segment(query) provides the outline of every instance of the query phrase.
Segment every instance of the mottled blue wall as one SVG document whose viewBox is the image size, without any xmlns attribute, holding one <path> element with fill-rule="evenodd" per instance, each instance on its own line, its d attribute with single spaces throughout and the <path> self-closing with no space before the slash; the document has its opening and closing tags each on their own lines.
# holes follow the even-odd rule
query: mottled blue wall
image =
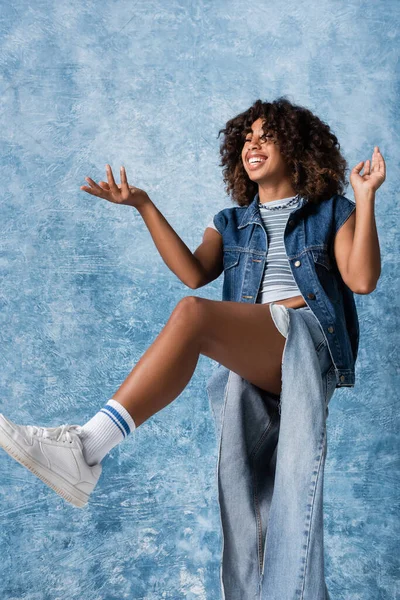
<svg viewBox="0 0 400 600">
<path fill-rule="evenodd" d="M 331 125 L 351 166 L 370 157 L 377 144 L 387 163 L 387 180 L 377 193 L 376 214 L 382 254 L 382 276 L 373 294 L 355 297 L 362 323 L 356 388 L 337 390 L 329 408 L 325 500 L 327 584 L 333 600 L 396 600 L 400 580 L 396 547 L 398 464 L 398 275 L 398 83 L 395 72 L 399 43 L 399 5 L 395 0 L 371 2 L 257 2 L 140 0 L 133 2 L 1 1 L 1 273 L 1 380 L 0 411 L 18 423 L 54 426 L 63 423 L 84 423 L 109 399 L 166 322 L 180 298 L 192 294 L 219 300 L 222 278 L 197 291 L 186 288 L 164 264 L 138 212 L 97 199 L 80 190 L 86 176 L 103 180 L 108 161 L 118 175 L 122 163 L 132 184 L 144 189 L 192 251 L 197 248 L 210 215 L 231 204 L 224 191 L 219 160 L 217 133 L 227 120 L 259 98 L 271 100 L 282 94 L 310 108 Z M 162 600 L 215 600 L 219 598 L 220 527 L 215 476 L 217 445 L 204 384 L 216 364 L 202 356 L 191 381 L 179 398 L 144 424 L 104 460 L 103 475 L 86 510 L 81 511 L 68 504 L 4 453 L 0 453 L 1 600 Z"/>
</svg>

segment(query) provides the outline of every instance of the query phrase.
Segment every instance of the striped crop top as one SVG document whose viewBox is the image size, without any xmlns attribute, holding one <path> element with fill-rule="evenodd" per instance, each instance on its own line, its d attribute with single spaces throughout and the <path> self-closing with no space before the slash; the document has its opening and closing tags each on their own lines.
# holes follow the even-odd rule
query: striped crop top
<svg viewBox="0 0 400 600">
<path fill-rule="evenodd" d="M 267 303 L 301 295 L 301 293 L 293 277 L 287 257 L 284 245 L 283 237 L 284 231 L 290 212 L 299 205 L 299 201 L 296 195 L 291 197 L 285 198 L 258 204 L 268 241 L 268 249 L 262 282 L 257 296 L 256 303 Z M 216 229 L 212 218 L 206 226 Z"/>
</svg>

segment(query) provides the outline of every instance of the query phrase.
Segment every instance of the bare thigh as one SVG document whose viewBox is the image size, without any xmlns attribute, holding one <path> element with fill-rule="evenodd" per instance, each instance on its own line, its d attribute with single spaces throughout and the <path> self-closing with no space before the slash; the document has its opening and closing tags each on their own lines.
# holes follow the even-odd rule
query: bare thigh
<svg viewBox="0 0 400 600">
<path fill-rule="evenodd" d="M 271 317 L 269 304 L 250 304 L 228 301 L 217 301 L 195 297 L 191 297 L 194 301 L 194 311 L 200 324 L 200 353 L 213 359 L 238 374 L 245 379 L 261 388 L 274 394 L 281 394 L 281 373 L 282 355 L 286 340 L 276 327 Z"/>
</svg>

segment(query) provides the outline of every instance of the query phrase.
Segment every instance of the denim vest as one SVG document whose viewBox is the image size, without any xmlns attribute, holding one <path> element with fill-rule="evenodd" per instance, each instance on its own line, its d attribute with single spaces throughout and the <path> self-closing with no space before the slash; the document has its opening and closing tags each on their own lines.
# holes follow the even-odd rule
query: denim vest
<svg viewBox="0 0 400 600">
<path fill-rule="evenodd" d="M 335 234 L 355 209 L 355 203 L 344 196 L 335 194 L 328 200 L 315 205 L 299 195 L 299 206 L 291 211 L 284 232 L 284 244 L 291 271 L 302 296 L 318 321 L 323 331 L 335 369 L 337 387 L 355 387 L 355 362 L 357 357 L 359 341 L 359 322 L 353 293 L 343 280 L 335 260 L 333 246 Z M 240 302 L 255 303 L 262 280 L 268 247 L 268 240 L 258 204 L 259 198 L 258 192 L 248 207 L 227 207 L 214 215 L 214 224 L 223 239 L 223 260 L 224 274 L 222 300 Z"/>
</svg>

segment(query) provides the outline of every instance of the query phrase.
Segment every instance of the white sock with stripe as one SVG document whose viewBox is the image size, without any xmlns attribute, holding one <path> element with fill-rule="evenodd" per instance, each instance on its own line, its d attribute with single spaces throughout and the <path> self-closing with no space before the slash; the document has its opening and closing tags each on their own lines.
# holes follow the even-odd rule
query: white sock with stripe
<svg viewBox="0 0 400 600">
<path fill-rule="evenodd" d="M 82 432 L 80 436 L 83 443 L 83 452 L 86 462 L 91 466 L 100 463 L 106 454 L 115 446 L 124 440 L 136 427 L 135 423 L 130 414 L 120 403 L 113 399 L 110 399 L 105 406 L 86 423 L 82 427 Z"/>
</svg>

